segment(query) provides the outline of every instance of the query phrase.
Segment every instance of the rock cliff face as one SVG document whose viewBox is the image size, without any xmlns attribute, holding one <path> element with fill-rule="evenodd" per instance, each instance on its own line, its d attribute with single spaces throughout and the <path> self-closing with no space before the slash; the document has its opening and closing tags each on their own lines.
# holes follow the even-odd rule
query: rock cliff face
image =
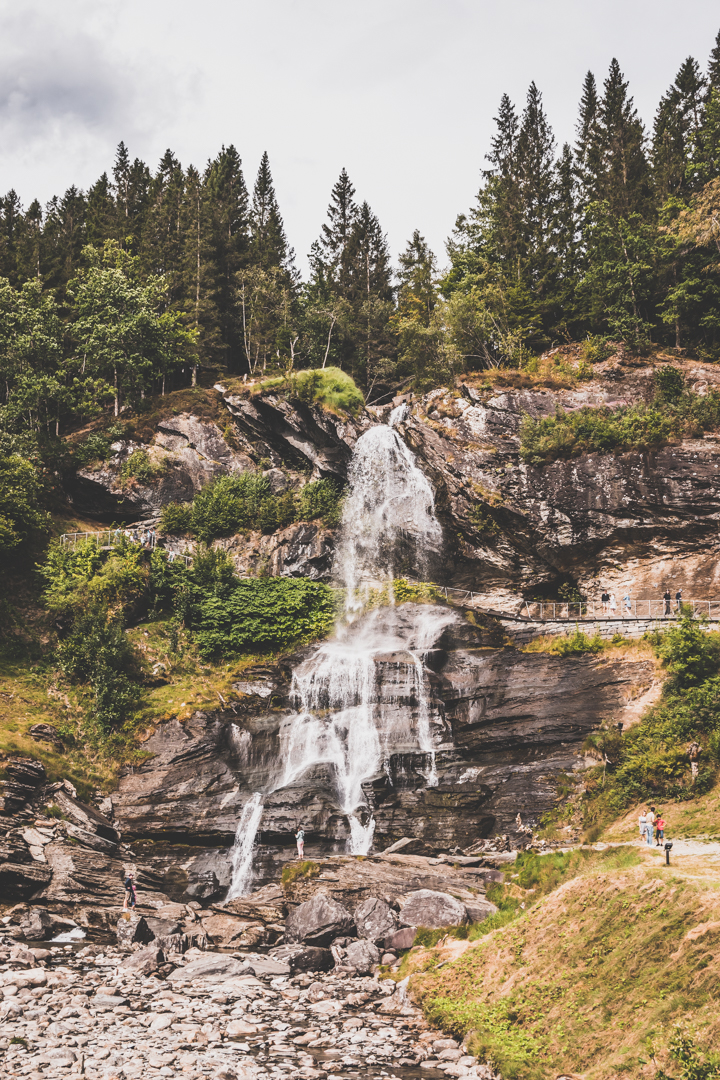
<svg viewBox="0 0 720 1080">
<path fill-rule="evenodd" d="M 430 722 L 438 777 L 435 787 L 428 782 L 429 755 L 417 752 L 418 699 L 406 695 L 416 661 L 408 654 L 379 655 L 374 662 L 377 700 L 385 703 L 376 722 L 389 749 L 382 767 L 363 785 L 368 807 L 375 816 L 375 848 L 379 850 L 406 835 L 421 838 L 428 853 L 448 850 L 495 833 L 515 833 L 518 812 L 523 822 L 532 824 L 555 803 L 559 778 L 584 766 L 581 744 L 589 732 L 610 714 L 620 720 L 652 683 L 653 665 L 646 661 L 623 663 L 587 657 L 564 659 L 491 646 L 493 627 L 477 628 L 452 611 L 428 654 L 431 687 Z M 234 711 L 198 713 L 184 725 L 172 720 L 162 723 L 144 746 L 154 757 L 124 774 L 112 798 L 114 820 L 127 838 L 153 840 L 156 852 L 163 843 L 218 846 L 217 856 L 187 853 L 183 861 L 175 851 L 173 863 L 183 862 L 189 885 L 215 874 L 219 888 L 230 883 L 227 845 L 231 843 L 243 808 L 254 791 L 266 793 L 260 830 L 261 864 L 269 875 L 274 862 L 294 856 L 293 834 L 300 825 L 306 830 L 306 852 L 322 854 L 342 851 L 348 838 L 348 818 L 339 805 L 333 765 L 317 765 L 287 785 L 281 784 L 288 723 L 293 711 L 289 672 L 311 649 L 287 660 L 249 673 L 238 687 L 240 698 Z M 417 605 L 405 604 L 394 613 L 408 622 L 417 616 Z"/>
</svg>

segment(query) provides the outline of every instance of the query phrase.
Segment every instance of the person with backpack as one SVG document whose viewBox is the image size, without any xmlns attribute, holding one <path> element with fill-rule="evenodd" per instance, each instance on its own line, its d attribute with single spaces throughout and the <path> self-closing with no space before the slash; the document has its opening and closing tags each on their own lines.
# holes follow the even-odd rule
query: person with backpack
<svg viewBox="0 0 720 1080">
<path fill-rule="evenodd" d="M 304 856 L 304 830 L 300 827 L 295 835 L 297 845 L 298 858 L 302 859 Z"/>
</svg>

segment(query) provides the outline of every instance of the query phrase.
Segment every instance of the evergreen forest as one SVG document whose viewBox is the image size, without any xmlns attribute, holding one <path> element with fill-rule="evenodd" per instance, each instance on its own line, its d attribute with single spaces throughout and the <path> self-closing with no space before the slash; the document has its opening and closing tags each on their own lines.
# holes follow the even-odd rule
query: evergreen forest
<svg viewBox="0 0 720 1080">
<path fill-rule="evenodd" d="M 714 362 L 720 353 L 720 33 L 706 64 L 688 56 L 659 103 L 651 132 L 642 125 L 620 65 L 614 58 L 602 83 L 589 71 L 581 88 L 575 142 L 558 147 L 538 88 L 533 81 L 521 106 L 502 95 L 475 205 L 457 216 L 443 268 L 417 229 L 394 267 L 382 225 L 342 168 L 309 256 L 310 274 L 302 281 L 284 225 L 266 153 L 250 191 L 237 149 L 226 146 L 201 170 L 166 151 L 155 171 L 120 144 L 112 167 L 85 192 L 73 186 L 43 207 L 36 199 L 25 208 L 13 189 L 0 200 L 0 451 L 32 458 L 71 430 L 104 410 L 116 416 L 148 397 L 195 384 L 203 371 L 243 376 L 331 366 L 354 378 L 369 404 L 386 401 L 400 388 L 426 390 L 466 370 L 524 366 L 542 351 L 571 340 L 620 340 L 639 353 L 658 345 Z"/>
</svg>

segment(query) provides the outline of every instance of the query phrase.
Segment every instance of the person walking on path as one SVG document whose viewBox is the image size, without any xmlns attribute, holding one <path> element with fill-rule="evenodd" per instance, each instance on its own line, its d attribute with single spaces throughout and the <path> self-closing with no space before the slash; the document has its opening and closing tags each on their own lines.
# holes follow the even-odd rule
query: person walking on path
<svg viewBox="0 0 720 1080">
<path fill-rule="evenodd" d="M 609 598 L 609 606 L 610 616 L 614 618 L 617 614 L 617 608 L 616 599 L 614 593 L 610 593 Z"/>
<path fill-rule="evenodd" d="M 628 593 L 623 599 L 624 605 L 623 617 L 631 618 L 632 613 L 632 605 L 631 598 Z"/>
<path fill-rule="evenodd" d="M 654 828 L 656 817 L 654 810 L 654 807 L 650 807 L 647 813 L 646 838 L 646 842 L 648 846 L 652 846 L 654 833 Z"/>
<path fill-rule="evenodd" d="M 664 612 L 663 617 L 671 615 L 671 609 L 672 597 L 668 588 L 663 595 L 664 607 Z"/>
<path fill-rule="evenodd" d="M 646 842 L 647 818 L 645 809 L 642 809 L 639 818 L 639 826 L 640 836 L 641 842 Z"/>
<path fill-rule="evenodd" d="M 304 857 L 304 831 L 301 827 L 295 835 L 297 846 L 298 857 L 301 859 Z"/>
<path fill-rule="evenodd" d="M 681 614 L 682 606 L 682 589 L 677 589 L 675 596 L 676 606 L 676 610 L 677 614 Z"/>
<path fill-rule="evenodd" d="M 601 594 L 602 615 L 607 615 L 608 605 L 610 598 L 609 593 L 604 589 Z"/>
<path fill-rule="evenodd" d="M 664 839 L 664 831 L 666 823 L 662 816 L 661 812 L 656 819 L 655 825 L 656 827 L 656 846 L 662 847 Z"/>
<path fill-rule="evenodd" d="M 124 883 L 125 893 L 123 908 L 124 911 L 135 909 L 136 905 L 136 891 L 133 871 L 127 870 Z"/>
</svg>

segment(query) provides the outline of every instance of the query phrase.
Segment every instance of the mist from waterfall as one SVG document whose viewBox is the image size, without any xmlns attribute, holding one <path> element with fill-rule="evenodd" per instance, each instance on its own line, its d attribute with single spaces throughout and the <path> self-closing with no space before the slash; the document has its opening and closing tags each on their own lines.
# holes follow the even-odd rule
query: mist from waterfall
<svg viewBox="0 0 720 1080">
<path fill-rule="evenodd" d="M 426 580 L 430 558 L 441 549 L 442 531 L 435 516 L 433 489 L 395 428 L 407 415 L 406 405 L 392 411 L 388 425 L 374 425 L 358 439 L 352 457 L 333 574 L 346 591 L 346 610 L 333 637 L 294 670 L 290 695 L 296 710 L 280 728 L 280 760 L 273 792 L 293 784 L 314 767 L 328 765 L 339 808 L 349 821 L 348 852 L 365 855 L 372 846 L 375 822 L 362 785 L 384 771 L 390 776 L 389 761 L 393 753 L 416 750 L 428 756 L 429 768 L 423 775 L 429 787 L 437 784 L 429 695 L 423 657 L 454 617 L 447 609 L 414 605 L 410 612 L 386 606 L 366 610 L 371 588 L 386 586 L 392 606 L 394 577 L 405 575 Z M 253 845 L 262 815 L 262 796 L 254 795 L 244 808 L 233 851 L 233 877 L 228 899 L 246 892 L 250 881 Z M 389 688 L 378 675 L 378 664 L 393 656 L 396 680 Z M 407 731 L 407 714 L 397 705 L 413 701 L 414 730 Z"/>
</svg>

